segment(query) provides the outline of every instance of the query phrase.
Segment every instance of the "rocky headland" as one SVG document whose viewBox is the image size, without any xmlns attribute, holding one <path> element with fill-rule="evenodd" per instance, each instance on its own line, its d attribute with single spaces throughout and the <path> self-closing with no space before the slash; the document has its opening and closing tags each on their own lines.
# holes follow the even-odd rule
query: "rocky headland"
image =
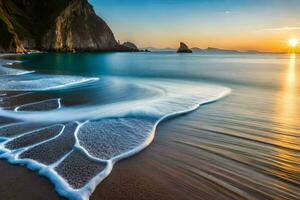
<svg viewBox="0 0 300 200">
<path fill-rule="evenodd" d="M 85 0 L 49 0 L 45 1 L 37 0 L 0 0 L 0 52 L 24 53 L 30 51 L 49 51 L 62 52 L 85 51 L 137 51 L 127 46 L 120 45 L 116 40 L 112 31 L 103 19 L 97 16 L 92 6 Z"/>
</svg>

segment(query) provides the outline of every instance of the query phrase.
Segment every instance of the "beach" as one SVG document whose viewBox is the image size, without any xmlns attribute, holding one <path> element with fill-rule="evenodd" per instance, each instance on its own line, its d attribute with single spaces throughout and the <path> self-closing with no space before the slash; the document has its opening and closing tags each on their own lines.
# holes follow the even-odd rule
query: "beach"
<svg viewBox="0 0 300 200">
<path fill-rule="evenodd" d="M 116 165 L 111 175 L 100 184 L 92 195 L 91 199 L 194 199 L 255 199 L 282 198 L 285 194 L 283 190 L 277 190 L 273 187 L 276 181 L 285 179 L 272 171 L 280 168 L 275 162 L 269 162 L 270 168 L 265 168 L 254 163 L 260 161 L 264 156 L 268 156 L 267 149 L 256 149 L 250 145 L 247 150 L 244 141 L 249 145 L 248 140 L 237 138 L 239 142 L 235 143 L 231 140 L 228 132 L 219 133 L 218 131 L 222 125 L 209 119 L 213 116 L 216 118 L 217 113 L 229 112 L 228 103 L 232 102 L 229 96 L 223 102 L 207 105 L 188 115 L 162 123 L 158 128 L 155 140 L 146 150 L 126 160 L 122 161 Z M 46 179 L 22 167 L 9 165 L 1 161 L 1 180 L 5 180 L 5 184 L 1 184 L 1 194 L 7 199 L 62 199 L 55 192 L 51 183 Z M 225 124 L 238 123 L 233 118 L 220 116 Z M 289 199 L 297 199 L 298 188 L 294 187 L 290 194 Z M 199 139 L 199 146 L 184 145 L 187 140 L 194 142 Z M 278 145 L 273 148 L 274 153 L 283 148 Z M 232 145 L 231 152 L 223 146 Z M 288 168 L 281 168 L 281 170 L 292 173 Z M 246 128 L 247 120 L 240 128 Z M 285 149 L 284 155 L 291 152 Z M 249 192 L 242 194 L 241 189 Z M 256 154 L 248 155 L 255 150 Z M 271 173 L 275 179 L 269 178 Z M 251 130 L 257 132 L 257 127 Z M 216 144 L 216 140 L 223 141 Z M 255 194 L 251 198 L 247 195 Z M 31 188 L 40 188 L 35 191 Z M 280 184 L 286 184 L 285 180 Z"/>
<path fill-rule="evenodd" d="M 214 57 L 187 56 L 185 66 L 198 70 L 194 73 L 185 78 L 181 76 L 182 68 L 182 62 L 178 62 L 174 69 L 174 63 L 175 55 L 171 53 L 163 64 L 167 66 L 159 72 L 161 76 L 169 76 L 173 78 L 194 80 L 197 75 L 199 80 L 222 85 L 231 89 L 231 93 L 219 101 L 204 105 L 192 112 L 160 123 L 157 128 L 154 140 L 147 148 L 131 157 L 120 161 L 116 163 L 110 175 L 99 184 L 90 199 L 94 200 L 103 199 L 238 199 L 299 199 L 299 167 L 300 151 L 298 133 L 300 129 L 299 124 L 299 81 L 290 77 L 299 73 L 297 61 L 297 57 L 270 55 L 249 56 L 245 57 L 235 56 L 224 56 L 216 63 Z M 49 180 L 23 167 L 10 165 L 1 160 L 0 164 L 1 174 L 0 192 L 4 199 L 62 199 L 55 191 L 53 186 Z M 148 60 L 153 66 L 147 73 L 143 75 L 138 70 L 132 70 L 132 76 L 154 76 L 157 71 L 155 66 L 159 67 L 162 57 L 167 56 L 154 54 Z M 136 59 L 132 60 L 129 54 L 124 61 L 125 54 L 109 56 L 121 56 L 123 61 L 122 68 L 129 63 L 137 68 L 141 67 Z M 68 98 L 65 104 L 70 105 L 78 100 Z M 122 73 L 113 67 L 114 71 L 108 72 L 115 75 Z M 258 68 L 269 76 L 259 76 Z M 42 95 L 38 94 L 25 99 L 36 99 Z M 108 97 L 101 100 L 105 102 L 110 102 Z M 118 91 L 122 93 L 129 90 L 124 89 Z M 114 62 L 109 66 L 116 66 Z M 28 65 L 37 64 L 28 62 Z M 101 70 L 105 71 L 105 66 Z"/>
<path fill-rule="evenodd" d="M 112 0 L 108 1 L 90 0 L 0 0 L 0 200 L 300 200 L 300 23 L 299 0 L 221 1 L 145 0 Z"/>
</svg>

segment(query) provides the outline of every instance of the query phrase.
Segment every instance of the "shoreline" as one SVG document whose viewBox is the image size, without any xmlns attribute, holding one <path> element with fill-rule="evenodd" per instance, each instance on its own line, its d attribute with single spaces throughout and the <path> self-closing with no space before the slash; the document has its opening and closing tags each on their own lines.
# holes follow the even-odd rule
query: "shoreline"
<svg viewBox="0 0 300 200">
<path fill-rule="evenodd" d="M 148 139 L 142 144 L 131 150 L 126 153 L 122 154 L 118 157 L 114 158 L 115 160 L 112 159 L 113 162 L 120 160 L 137 153 L 149 146 L 149 145 L 152 141 L 154 137 L 156 132 L 156 128 L 158 124 L 166 119 L 169 119 L 171 117 L 178 116 L 195 110 L 199 108 L 201 105 L 217 101 L 218 100 L 229 94 L 230 90 L 226 88 L 223 88 L 223 91 L 214 96 L 213 96 L 206 100 L 201 100 L 196 104 L 189 108 L 184 108 L 183 110 L 175 111 L 170 112 L 172 113 L 167 113 L 162 116 L 155 124 L 152 131 L 153 132 L 149 139 Z M 71 198 L 73 194 L 73 189 L 70 193 L 66 194 L 62 193 L 65 191 L 59 189 L 64 187 L 65 182 L 59 182 L 55 181 L 58 179 L 53 179 L 52 173 L 48 172 L 47 174 L 42 171 L 42 167 L 40 166 L 36 166 L 35 164 L 34 168 L 42 175 L 44 175 L 48 177 L 55 186 L 56 190 L 61 194 L 67 197 Z M 31 168 L 33 167 L 32 163 L 30 163 L 26 161 L 22 162 L 22 160 L 19 161 L 17 157 L 15 160 L 12 159 L 8 161 L 14 163 L 18 163 L 22 165 L 26 165 L 27 167 Z M 94 190 L 94 182 L 92 182 L 90 187 L 88 184 L 84 186 L 83 190 L 85 193 L 85 189 L 87 186 L 87 192 Z M 99 180 L 101 180 L 106 177 L 102 177 L 102 172 L 94 178 L 96 178 L 97 179 L 91 181 L 96 181 L 96 185 Z M 4 155 L 3 158 L 12 158 L 9 153 L 12 153 L 7 151 L 7 155 Z M 74 190 L 74 193 L 78 191 L 80 192 L 81 188 L 80 190 Z M 110 171 L 108 172 L 103 172 L 108 174 Z M 149 184 L 152 185 L 156 185 L 154 184 Z M 133 181 L 129 181 L 127 182 L 131 182 Z M 142 182 L 146 182 L 148 181 L 144 181 Z M 148 187 L 151 188 L 151 186 Z M 6 178 L 5 176 L 4 179 Z M 172 188 L 174 187 L 169 187 Z M 169 197 L 169 192 L 168 195 Z M 167 194 L 162 194 L 165 195 Z"/>
<path fill-rule="evenodd" d="M 198 66 L 194 72 L 207 72 L 212 78 L 210 80 L 232 88 L 233 93 L 221 101 L 204 106 L 192 113 L 159 124 L 153 143 L 141 153 L 118 163 L 109 177 L 99 184 L 90 199 L 95 200 L 126 200 L 140 200 L 161 199 L 182 200 L 199 199 L 229 200 L 252 199 L 283 199 L 298 200 L 300 191 L 296 184 L 300 183 L 297 173 L 300 169 L 297 163 L 299 156 L 296 151 L 299 146 L 296 142 L 299 128 L 299 106 L 295 103 L 300 97 L 296 89 L 300 82 L 293 82 L 289 90 L 286 90 L 290 71 L 287 67 L 294 69 L 295 75 L 299 75 L 294 57 L 288 60 L 286 56 L 272 58 L 269 62 L 259 59 L 260 62 L 248 67 L 247 63 L 241 61 L 222 67 L 227 73 L 226 79 L 220 79 L 218 70 L 220 66 L 211 66 L 211 72 L 208 73 L 205 67 L 207 62 L 200 59 L 193 64 Z M 51 200 L 62 199 L 55 193 L 53 185 L 43 177 L 22 167 L 2 164 L 5 161 L 0 161 L 1 173 L 0 191 L 4 199 L 11 200 L 27 199 L 36 200 L 51 198 Z M 290 97 L 291 94 L 295 100 L 290 104 L 286 104 L 285 97 Z M 268 76 L 260 78 L 260 70 L 255 69 L 260 69 L 268 72 Z M 185 71 L 179 64 L 176 69 L 180 72 Z M 274 63 L 280 64 L 281 68 L 274 68 Z M 290 140 L 285 140 L 288 132 Z M 207 61 L 216 60 L 216 58 L 212 58 Z M 200 74 L 197 80 L 203 78 Z M 290 163 L 292 157 L 295 162 Z M 222 62 L 223 66 L 227 62 Z M 236 76 L 237 72 L 240 76 Z"/>
<path fill-rule="evenodd" d="M 156 136 L 152 144 L 147 148 L 141 152 L 127 159 L 120 161 L 115 167 L 109 177 L 99 184 L 91 196 L 89 200 L 109 200 L 113 199 L 124 200 L 154 200 L 152 199 L 189 200 L 188 196 L 183 192 L 181 190 L 174 181 L 162 178 L 164 176 L 169 176 L 165 170 L 157 168 L 156 164 L 157 152 L 160 152 L 162 147 L 167 148 L 159 141 L 161 136 Z M 23 166 L 9 164 L 4 160 L 0 160 L 0 167 L 1 171 L 0 176 L 0 192 L 3 198 L 7 200 L 11 199 L 16 200 L 30 199 L 31 200 L 66 200 L 66 198 L 60 196 L 55 190 L 54 186 L 50 180 L 45 177 L 41 176 L 37 173 L 28 169 Z M 165 121 L 159 125 L 156 134 L 159 135 L 165 135 L 166 134 L 159 129 L 161 125 L 169 124 L 169 121 Z"/>
</svg>

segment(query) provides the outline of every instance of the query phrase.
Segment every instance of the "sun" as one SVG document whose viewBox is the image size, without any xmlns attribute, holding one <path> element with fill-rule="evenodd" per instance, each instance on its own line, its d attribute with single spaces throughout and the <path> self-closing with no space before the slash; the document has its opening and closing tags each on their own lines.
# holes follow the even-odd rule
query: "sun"
<svg viewBox="0 0 300 200">
<path fill-rule="evenodd" d="M 295 48 L 299 43 L 298 39 L 294 38 L 290 38 L 288 41 L 289 46 L 292 46 L 290 47 Z"/>
</svg>

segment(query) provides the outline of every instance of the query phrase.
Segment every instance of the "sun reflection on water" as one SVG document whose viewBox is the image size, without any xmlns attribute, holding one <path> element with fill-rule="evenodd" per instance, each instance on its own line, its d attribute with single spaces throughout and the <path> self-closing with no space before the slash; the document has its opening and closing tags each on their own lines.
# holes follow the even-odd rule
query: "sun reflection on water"
<svg viewBox="0 0 300 200">
<path fill-rule="evenodd" d="M 297 68 L 297 57 L 294 53 L 289 56 L 289 62 L 282 74 L 281 82 L 281 86 L 276 102 L 277 106 L 275 116 L 276 118 L 274 127 L 278 133 L 278 137 L 274 138 L 276 144 L 283 148 L 274 148 L 274 156 L 281 161 L 276 164 L 279 169 L 277 172 L 277 176 L 281 177 L 287 180 L 294 181 L 294 175 L 297 174 L 300 169 L 298 165 L 294 165 L 295 163 L 299 163 L 298 156 L 293 150 L 300 150 L 299 145 L 299 98 L 299 81 L 298 77 L 299 71 Z"/>
<path fill-rule="evenodd" d="M 284 125 L 292 126 L 296 126 L 298 124 L 298 120 L 296 116 L 298 108 L 297 99 L 298 95 L 297 92 L 298 86 L 297 77 L 296 60 L 297 58 L 295 54 L 291 54 L 289 58 L 289 63 L 286 71 L 283 77 L 281 94 L 279 98 L 283 102 L 279 103 L 281 108 L 279 112 L 279 118 Z"/>
<path fill-rule="evenodd" d="M 296 66 L 296 56 L 295 54 L 291 54 L 290 56 L 288 69 L 286 75 L 287 73 L 286 78 L 286 87 L 289 88 L 293 88 L 295 87 L 296 77 L 295 64 Z"/>
</svg>

